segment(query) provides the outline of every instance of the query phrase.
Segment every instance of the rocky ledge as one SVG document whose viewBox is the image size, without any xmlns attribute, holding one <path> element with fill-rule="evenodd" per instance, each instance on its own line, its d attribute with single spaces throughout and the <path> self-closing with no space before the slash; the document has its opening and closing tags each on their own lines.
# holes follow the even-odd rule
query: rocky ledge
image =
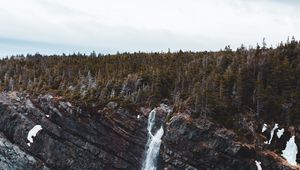
<svg viewBox="0 0 300 170">
<path fill-rule="evenodd" d="M 58 96 L 44 95 L 34 98 L 27 94 L 12 92 L 0 93 L 0 169 L 76 169 L 80 170 L 105 169 L 127 169 L 132 170 L 141 169 L 145 153 L 145 147 L 147 140 L 147 117 L 152 108 L 134 108 L 115 102 L 109 102 L 101 108 L 87 108 L 78 106 L 69 102 Z M 158 169 L 166 169 L 236 170 L 257 170 L 255 161 L 259 161 L 263 170 L 298 170 L 300 166 L 291 166 L 280 156 L 279 151 L 289 138 L 287 137 L 281 139 L 274 137 L 272 145 L 265 146 L 264 141 L 269 138 L 268 133 L 261 133 L 261 122 L 243 116 L 236 122 L 236 128 L 242 129 L 244 133 L 249 134 L 247 139 L 241 138 L 236 131 L 228 129 L 217 123 L 209 116 L 192 117 L 188 110 L 178 113 L 172 113 L 161 106 L 158 107 L 157 121 L 164 124 L 165 133 L 162 139 L 162 143 L 158 160 Z M 35 125 L 40 125 L 42 129 L 32 136 L 27 135 Z M 32 144 L 27 138 L 33 137 Z M 299 133 L 295 130 L 287 133 Z M 298 146 L 299 139 L 295 138 Z"/>
<path fill-rule="evenodd" d="M 219 125 L 210 118 L 201 116 L 196 119 L 192 119 L 188 111 L 173 116 L 167 124 L 166 128 L 167 130 L 163 140 L 164 142 L 162 150 L 163 166 L 167 169 L 185 169 L 194 170 L 198 169 L 217 170 L 255 170 L 259 168 L 256 165 L 255 161 L 259 161 L 263 170 L 292 170 L 300 169 L 300 166 L 291 166 L 281 157 L 272 150 L 273 145 L 268 146 L 262 141 L 266 138 L 258 132 L 251 130 L 255 129 L 245 122 L 249 133 L 252 133 L 248 139 L 241 139 L 237 133 Z M 274 137 L 274 144 L 279 140 Z M 237 124 L 243 123 L 240 119 Z"/>
<path fill-rule="evenodd" d="M 93 112 L 74 106 L 71 103 L 62 101 L 59 98 L 48 95 L 40 97 L 36 99 L 31 99 L 27 96 L 21 96 L 17 93 L 2 93 L 0 97 L 1 102 L 0 109 L 0 129 L 3 134 L 1 137 L 1 143 L 9 149 L 1 148 L 1 163 L 12 169 L 24 169 L 23 167 L 30 169 L 52 169 L 136 169 L 141 166 L 143 152 L 147 136 L 145 129 L 146 117 L 141 117 L 138 121 L 136 113 L 130 111 L 122 107 L 114 106 L 105 107 L 100 110 Z M 32 144 L 28 147 L 27 133 L 36 125 L 41 125 L 42 129 L 35 136 Z M 18 160 L 18 165 L 14 163 Z"/>
</svg>

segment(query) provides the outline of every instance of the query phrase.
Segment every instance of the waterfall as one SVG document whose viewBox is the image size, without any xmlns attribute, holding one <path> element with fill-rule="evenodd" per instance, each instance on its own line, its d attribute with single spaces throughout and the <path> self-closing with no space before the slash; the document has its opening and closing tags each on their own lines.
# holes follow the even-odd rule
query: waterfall
<svg viewBox="0 0 300 170">
<path fill-rule="evenodd" d="M 155 123 L 155 120 L 156 108 L 149 113 L 148 122 L 147 128 L 148 132 L 147 148 L 145 160 L 144 159 L 142 170 L 156 170 L 156 166 L 157 158 L 158 157 L 161 143 L 161 137 L 162 137 L 164 133 L 163 126 L 161 126 L 159 130 L 155 133 L 155 135 L 152 134 L 152 129 Z"/>
</svg>

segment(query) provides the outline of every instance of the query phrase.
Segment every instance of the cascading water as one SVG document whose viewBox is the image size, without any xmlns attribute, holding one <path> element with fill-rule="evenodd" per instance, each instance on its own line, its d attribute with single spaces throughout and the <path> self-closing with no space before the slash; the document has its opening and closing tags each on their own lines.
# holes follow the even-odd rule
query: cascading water
<svg viewBox="0 0 300 170">
<path fill-rule="evenodd" d="M 156 108 L 149 113 L 148 122 L 147 128 L 148 132 L 147 148 L 145 160 L 144 159 L 142 170 L 156 170 L 156 166 L 157 158 L 158 157 L 161 143 L 161 137 L 162 137 L 164 133 L 163 126 L 161 126 L 159 130 L 155 133 L 155 135 L 152 134 L 152 129 L 154 125 L 155 122 Z"/>
</svg>

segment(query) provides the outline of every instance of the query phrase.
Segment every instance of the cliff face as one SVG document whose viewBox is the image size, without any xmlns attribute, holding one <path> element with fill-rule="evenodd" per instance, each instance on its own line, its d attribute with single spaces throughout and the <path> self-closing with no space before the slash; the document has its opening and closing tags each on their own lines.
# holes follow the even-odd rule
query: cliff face
<svg viewBox="0 0 300 170">
<path fill-rule="evenodd" d="M 28 164 L 32 167 L 36 167 L 54 169 L 136 169 L 141 166 L 142 158 L 146 137 L 145 126 L 146 118 L 141 118 L 142 120 L 137 121 L 137 115 L 125 109 L 117 107 L 106 107 L 94 113 L 87 112 L 66 102 L 59 101 L 51 96 L 44 96 L 35 100 L 26 99 L 26 97 L 10 95 L 4 93 L 1 94 L 0 119 L 0 130 L 5 135 L 1 135 L 1 142 L 8 143 L 7 147 L 16 148 L 18 152 L 13 152 L 10 156 L 19 159 L 24 159 L 23 154 L 28 155 L 28 159 L 19 162 L 19 164 L 14 164 L 6 154 L 1 154 L 2 157 L 1 162 L 12 169 L 21 169 Z M 28 145 L 27 135 L 29 130 L 36 125 L 41 125 L 43 129 L 35 137 L 30 147 Z M 32 170 L 37 168 L 28 168 Z"/>
<path fill-rule="evenodd" d="M 267 170 L 272 170 L 276 169 L 280 170 L 299 169 L 299 167 L 291 167 L 279 156 L 271 150 L 268 150 L 267 146 L 263 143 L 265 138 L 258 133 L 253 131 L 255 127 L 249 126 L 244 127 L 250 134 L 247 139 L 242 139 L 233 131 L 225 128 L 215 123 L 208 117 L 200 117 L 196 119 L 192 119 L 188 113 L 182 113 L 172 117 L 170 121 L 167 125 L 167 131 L 164 140 L 164 146 L 162 151 L 164 166 L 170 169 L 199 169 L 236 170 L 256 170 L 255 160 L 262 162 L 261 165 L 262 169 Z M 241 120 L 236 123 L 239 124 L 244 124 Z M 278 143 L 278 142 L 275 138 L 274 141 Z"/>
<path fill-rule="evenodd" d="M 0 168 L 5 169 L 124 169 L 140 169 L 143 163 L 147 138 L 147 117 L 151 109 L 147 108 L 134 109 L 111 102 L 100 108 L 84 108 L 76 106 L 58 97 L 48 95 L 32 98 L 25 94 L 12 92 L 0 94 Z M 261 161 L 263 170 L 272 170 L 277 169 L 281 170 L 300 169 L 299 167 L 292 167 L 276 153 L 278 148 L 282 147 L 281 140 L 274 137 L 275 144 L 266 147 L 263 143 L 266 139 L 260 131 L 261 127 L 256 124 L 255 120 L 241 116 L 236 122 L 236 128 L 242 129 L 244 133 L 249 133 L 248 139 L 241 139 L 237 133 L 218 124 L 212 118 L 201 116 L 197 118 L 192 118 L 188 111 L 170 114 L 161 105 L 158 109 L 156 120 L 164 124 L 165 131 L 158 159 L 158 169 L 216 169 L 220 170 L 251 169 L 256 170 L 255 160 Z M 42 129 L 38 132 L 29 147 L 27 138 L 28 132 L 36 125 L 41 125 Z"/>
</svg>

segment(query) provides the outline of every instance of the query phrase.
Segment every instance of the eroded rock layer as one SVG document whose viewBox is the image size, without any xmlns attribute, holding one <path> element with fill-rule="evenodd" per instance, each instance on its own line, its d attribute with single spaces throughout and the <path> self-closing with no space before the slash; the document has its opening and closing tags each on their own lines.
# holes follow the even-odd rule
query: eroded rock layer
<svg viewBox="0 0 300 170">
<path fill-rule="evenodd" d="M 0 169 L 72 169 L 77 170 L 108 169 L 127 169 L 132 170 L 141 168 L 145 154 L 145 147 L 147 140 L 147 116 L 152 108 L 140 108 L 134 109 L 128 106 L 123 106 L 116 102 L 111 102 L 100 108 L 86 108 L 75 105 L 58 97 L 47 95 L 32 98 L 28 95 L 14 92 L 0 94 Z M 275 136 L 271 145 L 267 146 L 264 143 L 268 136 L 261 133 L 260 125 L 253 119 L 241 116 L 234 127 L 240 128 L 248 139 L 241 138 L 237 131 L 223 127 L 208 116 L 201 116 L 197 118 L 192 118 L 188 111 L 177 113 L 173 113 L 162 105 L 157 108 L 157 121 L 164 126 L 165 131 L 162 141 L 157 169 L 167 169 L 236 170 L 256 170 L 255 160 L 262 161 L 261 165 L 263 170 L 283 170 L 300 169 L 299 166 L 290 166 L 279 154 L 288 137 L 288 130 L 280 139 Z M 28 147 L 27 133 L 36 125 L 41 125 L 42 129 L 35 136 L 32 143 Z M 296 138 L 296 142 L 298 145 L 300 139 Z"/>
</svg>

